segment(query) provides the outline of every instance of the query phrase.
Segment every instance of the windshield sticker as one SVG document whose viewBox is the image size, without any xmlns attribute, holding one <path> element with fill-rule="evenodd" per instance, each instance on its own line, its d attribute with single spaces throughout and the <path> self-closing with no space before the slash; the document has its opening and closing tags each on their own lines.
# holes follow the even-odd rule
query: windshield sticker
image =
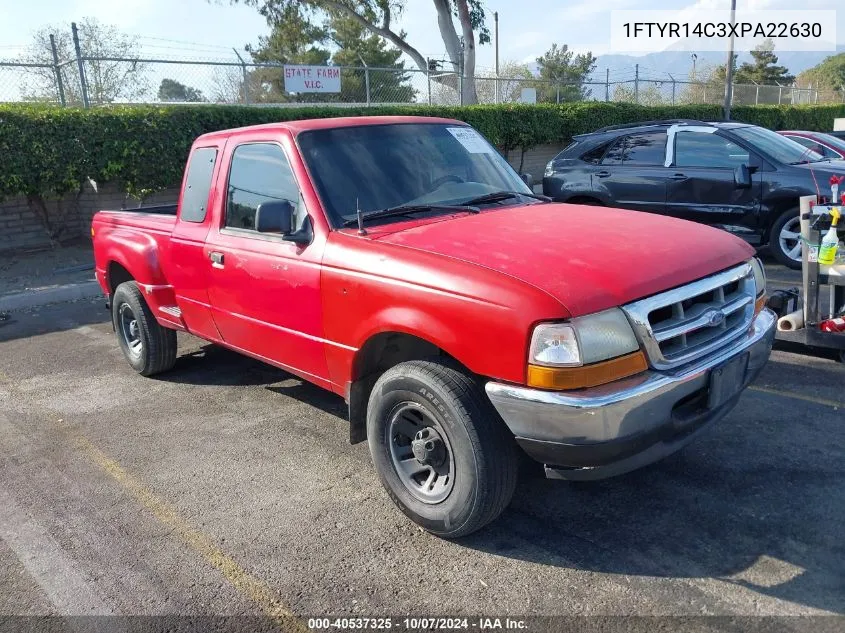
<svg viewBox="0 0 845 633">
<path fill-rule="evenodd" d="M 465 127 L 450 127 L 446 129 L 463 145 L 465 149 L 471 153 L 493 153 L 491 147 L 478 132 L 471 128 Z"/>
</svg>

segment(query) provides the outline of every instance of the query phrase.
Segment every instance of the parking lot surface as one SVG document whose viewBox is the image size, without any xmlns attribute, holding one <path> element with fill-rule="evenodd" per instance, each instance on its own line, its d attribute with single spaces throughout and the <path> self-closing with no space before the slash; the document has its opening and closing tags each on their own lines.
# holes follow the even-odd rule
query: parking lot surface
<svg viewBox="0 0 845 633">
<path fill-rule="evenodd" d="M 180 357 L 173 371 L 151 380 L 137 375 L 125 364 L 101 301 L 84 301 L 18 312 L 0 332 L 0 614 L 141 614 L 270 615 L 288 622 L 324 615 L 648 615 L 820 615 L 845 613 L 845 393 L 845 366 L 829 358 L 780 348 L 732 413 L 684 451 L 641 471 L 598 483 L 566 483 L 525 476 L 510 507 L 499 521 L 478 533 L 451 543 L 420 531 L 395 508 L 378 482 L 365 444 L 349 446 L 344 401 L 286 373 L 180 334 Z M 769 275 L 787 283 L 798 276 L 774 269 Z"/>
</svg>

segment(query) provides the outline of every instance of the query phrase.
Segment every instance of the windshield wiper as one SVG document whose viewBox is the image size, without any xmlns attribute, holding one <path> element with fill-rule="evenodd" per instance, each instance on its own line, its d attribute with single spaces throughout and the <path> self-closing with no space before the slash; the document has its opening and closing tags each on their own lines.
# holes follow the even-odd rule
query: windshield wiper
<svg viewBox="0 0 845 633">
<path fill-rule="evenodd" d="M 513 191 L 498 191 L 479 196 L 462 203 L 463 204 L 472 205 L 496 202 L 518 197 L 523 196 L 536 199 L 545 202 L 550 202 L 553 200 L 546 196 L 538 194 Z"/>
<path fill-rule="evenodd" d="M 455 205 L 433 204 L 414 204 L 412 205 L 403 205 L 367 212 L 361 214 L 362 220 L 365 221 L 372 219 L 393 217 L 407 215 L 420 212 L 444 212 L 448 213 L 455 212 L 479 213 L 481 209 L 467 204 Z M 348 227 L 357 226 L 358 222 L 358 217 L 343 222 L 343 226 Z"/>
</svg>

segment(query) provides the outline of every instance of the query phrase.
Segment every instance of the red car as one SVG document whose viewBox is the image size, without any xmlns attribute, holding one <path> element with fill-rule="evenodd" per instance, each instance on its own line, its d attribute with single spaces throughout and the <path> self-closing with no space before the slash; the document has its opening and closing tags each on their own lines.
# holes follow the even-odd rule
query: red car
<svg viewBox="0 0 845 633">
<path fill-rule="evenodd" d="M 830 134 L 818 132 L 804 131 L 779 131 L 779 134 L 788 137 L 802 145 L 826 158 L 837 159 L 845 159 L 845 140 Z"/>
<path fill-rule="evenodd" d="M 290 122 L 212 133 L 197 138 L 190 153 L 178 206 L 98 212 L 92 222 L 97 278 L 109 300 L 116 337 L 131 367 L 147 377 L 177 367 L 177 332 L 187 332 L 278 367 L 342 396 L 348 404 L 351 442 L 366 441 L 382 482 L 399 509 L 424 528 L 445 538 L 466 535 L 498 517 L 514 493 L 520 449 L 544 465 L 549 477 L 587 481 L 624 473 L 673 453 L 730 410 L 769 357 L 776 319 L 765 306 L 765 274 L 750 245 L 718 229 L 651 214 L 550 202 L 535 194 L 479 132 L 457 120 L 412 117 L 362 117 Z"/>
</svg>

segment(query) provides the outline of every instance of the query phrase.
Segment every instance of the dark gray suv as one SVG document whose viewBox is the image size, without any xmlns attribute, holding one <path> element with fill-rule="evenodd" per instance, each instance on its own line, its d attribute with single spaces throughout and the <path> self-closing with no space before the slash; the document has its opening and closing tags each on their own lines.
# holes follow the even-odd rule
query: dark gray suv
<svg viewBox="0 0 845 633">
<path fill-rule="evenodd" d="M 672 120 L 606 127 L 595 132 L 574 137 L 573 142 L 547 165 L 543 181 L 543 194 L 562 202 L 610 206 L 662 214 L 703 223 L 724 229 L 759 247 L 768 243 L 775 258 L 792 268 L 800 268 L 801 253 L 797 198 L 804 195 L 830 196 L 829 178 L 833 174 L 845 175 L 845 161 L 827 159 L 791 140 L 765 128 L 734 122 L 711 122 Z"/>
</svg>

